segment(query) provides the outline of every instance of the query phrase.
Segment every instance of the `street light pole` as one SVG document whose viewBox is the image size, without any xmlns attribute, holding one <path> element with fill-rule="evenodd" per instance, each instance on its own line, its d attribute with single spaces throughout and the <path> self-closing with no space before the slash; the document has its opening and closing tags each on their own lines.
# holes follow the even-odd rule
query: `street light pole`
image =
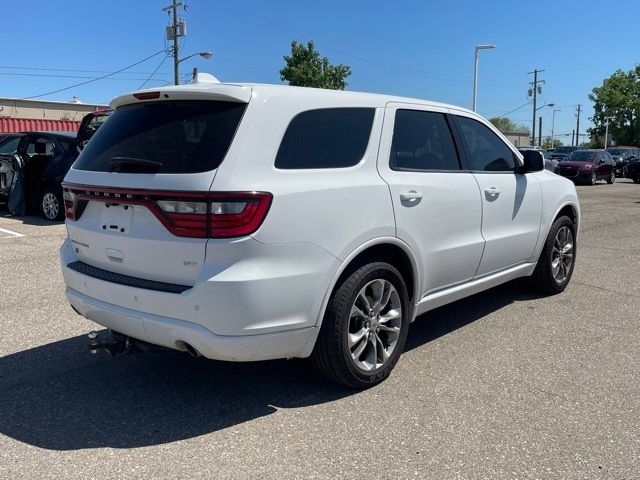
<svg viewBox="0 0 640 480">
<path fill-rule="evenodd" d="M 552 113 L 552 119 L 551 138 L 551 148 L 555 148 L 554 139 L 555 118 L 555 113 L 559 111 L 563 111 L 560 109 L 554 109 Z"/>
<path fill-rule="evenodd" d="M 604 148 L 606 151 L 607 145 L 608 132 L 609 124 L 609 117 L 606 117 L 606 122 L 604 144 Z"/>
<path fill-rule="evenodd" d="M 477 86 L 478 66 L 478 62 L 479 50 L 486 49 L 493 49 L 497 47 L 494 45 L 488 45 L 482 44 L 475 46 L 474 55 L 474 77 L 473 96 L 472 109 L 475 113 L 476 109 L 477 99 Z"/>
</svg>

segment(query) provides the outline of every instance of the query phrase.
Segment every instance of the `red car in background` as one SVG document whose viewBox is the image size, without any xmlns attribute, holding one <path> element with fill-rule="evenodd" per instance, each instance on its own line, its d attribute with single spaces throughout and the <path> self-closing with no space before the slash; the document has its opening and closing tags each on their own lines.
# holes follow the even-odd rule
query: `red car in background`
<svg viewBox="0 0 640 480">
<path fill-rule="evenodd" d="M 609 153 L 604 150 L 591 149 L 587 150 L 574 151 L 564 160 L 559 163 L 557 173 L 576 182 L 587 183 L 595 185 L 598 180 L 605 180 L 610 184 L 614 183 L 616 178 L 615 171 L 615 162 Z"/>
</svg>

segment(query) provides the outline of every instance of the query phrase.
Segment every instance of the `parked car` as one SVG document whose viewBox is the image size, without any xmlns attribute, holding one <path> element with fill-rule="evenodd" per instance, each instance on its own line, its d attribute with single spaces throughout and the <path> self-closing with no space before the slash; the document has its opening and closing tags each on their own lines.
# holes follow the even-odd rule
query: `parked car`
<svg viewBox="0 0 640 480">
<path fill-rule="evenodd" d="M 93 136 L 104 122 L 108 119 L 112 112 L 112 109 L 104 109 L 91 112 L 84 116 L 80 124 L 76 139 L 77 139 L 79 149 L 82 150 L 86 144 Z"/>
<path fill-rule="evenodd" d="M 400 97 L 285 86 L 222 84 L 200 74 L 195 84 L 165 87 L 119 96 L 110 103 L 115 111 L 87 145 L 64 179 L 67 237 L 60 251 L 67 298 L 76 312 L 116 332 L 112 339 L 91 333 L 91 348 L 120 351 L 138 346 L 158 345 L 213 359 L 242 361 L 308 356 L 320 372 L 335 381 L 358 389 L 379 383 L 389 375 L 404 348 L 410 322 L 427 311 L 510 280 L 528 275 L 539 289 L 552 294 L 562 292 L 571 278 L 580 216 L 578 199 L 572 182 L 544 170 L 540 152 L 528 151 L 521 155 L 491 123 L 465 108 Z"/>
<path fill-rule="evenodd" d="M 618 177 L 622 177 L 624 167 L 628 161 L 632 158 L 640 156 L 640 150 L 638 147 L 624 146 L 606 148 L 606 150 L 612 157 L 615 163 L 615 172 Z"/>
<path fill-rule="evenodd" d="M 544 168 L 550 171 L 555 173 L 557 169 L 559 161 L 553 159 L 551 155 L 548 151 L 537 146 L 525 146 L 517 148 L 522 154 L 527 150 L 533 150 L 540 151 L 544 158 Z"/>
<path fill-rule="evenodd" d="M 78 153 L 75 137 L 67 134 L 47 132 L 25 132 L 6 136 L 0 143 L 0 198 L 7 200 L 12 186 L 17 182 L 14 176 L 19 175 L 22 182 L 20 186 L 23 204 L 25 208 L 36 207 L 44 218 L 54 220 L 64 218 L 64 213 L 61 182 L 71 165 L 76 160 Z"/>
<path fill-rule="evenodd" d="M 628 161 L 625 165 L 623 172 L 625 178 L 631 179 L 636 183 L 640 183 L 640 158 L 636 157 L 638 158 L 633 158 Z"/>
<path fill-rule="evenodd" d="M 557 174 L 578 182 L 587 183 L 595 185 L 598 180 L 605 180 L 610 184 L 614 184 L 616 177 L 614 169 L 615 163 L 608 152 L 604 150 L 591 149 L 589 150 L 573 151 L 566 160 L 560 162 L 558 168 Z"/>
<path fill-rule="evenodd" d="M 575 151 L 584 150 L 584 147 L 572 146 L 559 146 L 561 147 L 556 147 L 551 155 L 553 159 L 560 161 L 565 160 L 569 155 Z"/>
</svg>

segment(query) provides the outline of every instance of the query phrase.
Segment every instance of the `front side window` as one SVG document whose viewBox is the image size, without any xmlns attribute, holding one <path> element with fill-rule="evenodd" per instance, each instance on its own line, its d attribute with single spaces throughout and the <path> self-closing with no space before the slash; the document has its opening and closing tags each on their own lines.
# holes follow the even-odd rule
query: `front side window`
<svg viewBox="0 0 640 480">
<path fill-rule="evenodd" d="M 470 169 L 476 171 L 486 171 L 490 172 L 509 171 L 515 171 L 516 164 L 514 155 L 510 148 L 492 131 L 487 127 L 478 121 L 464 117 L 457 117 L 458 124 L 460 128 L 462 136 L 462 140 L 466 148 Z"/>
<path fill-rule="evenodd" d="M 371 108 L 328 108 L 302 112 L 293 118 L 284 135 L 275 160 L 275 167 L 281 169 L 308 169 L 343 168 L 356 165 L 362 160 L 369 142 L 375 110 Z"/>
<path fill-rule="evenodd" d="M 444 114 L 424 111 L 402 109 L 396 111 L 392 145 L 390 156 L 390 167 L 394 170 L 422 171 L 427 170 L 460 170 L 460 165 L 450 129 Z"/>
</svg>

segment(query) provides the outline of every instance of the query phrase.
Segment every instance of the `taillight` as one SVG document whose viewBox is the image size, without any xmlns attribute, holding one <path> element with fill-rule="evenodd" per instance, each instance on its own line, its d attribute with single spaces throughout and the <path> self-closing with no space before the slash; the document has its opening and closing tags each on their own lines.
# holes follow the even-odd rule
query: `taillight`
<svg viewBox="0 0 640 480">
<path fill-rule="evenodd" d="M 249 193 L 212 193 L 210 204 L 210 215 L 209 238 L 225 238 L 249 235 L 258 229 L 266 216 L 272 200 L 272 195 L 268 193 L 256 192 Z"/>
<path fill-rule="evenodd" d="M 74 206 L 75 198 L 75 193 L 67 188 L 63 188 L 63 197 L 65 209 L 65 217 L 68 219 L 75 220 L 75 204 Z"/>
<path fill-rule="evenodd" d="M 273 195 L 263 192 L 221 192 L 217 193 L 197 192 L 176 192 L 141 190 L 134 190 L 74 185 L 66 184 L 63 190 L 66 216 L 69 220 L 76 220 L 81 217 L 83 211 L 89 201 L 96 201 L 113 204 L 141 205 L 149 209 L 158 220 L 174 235 L 186 237 L 209 238 L 226 238 L 250 235 L 258 229 L 267 215 Z"/>
</svg>

